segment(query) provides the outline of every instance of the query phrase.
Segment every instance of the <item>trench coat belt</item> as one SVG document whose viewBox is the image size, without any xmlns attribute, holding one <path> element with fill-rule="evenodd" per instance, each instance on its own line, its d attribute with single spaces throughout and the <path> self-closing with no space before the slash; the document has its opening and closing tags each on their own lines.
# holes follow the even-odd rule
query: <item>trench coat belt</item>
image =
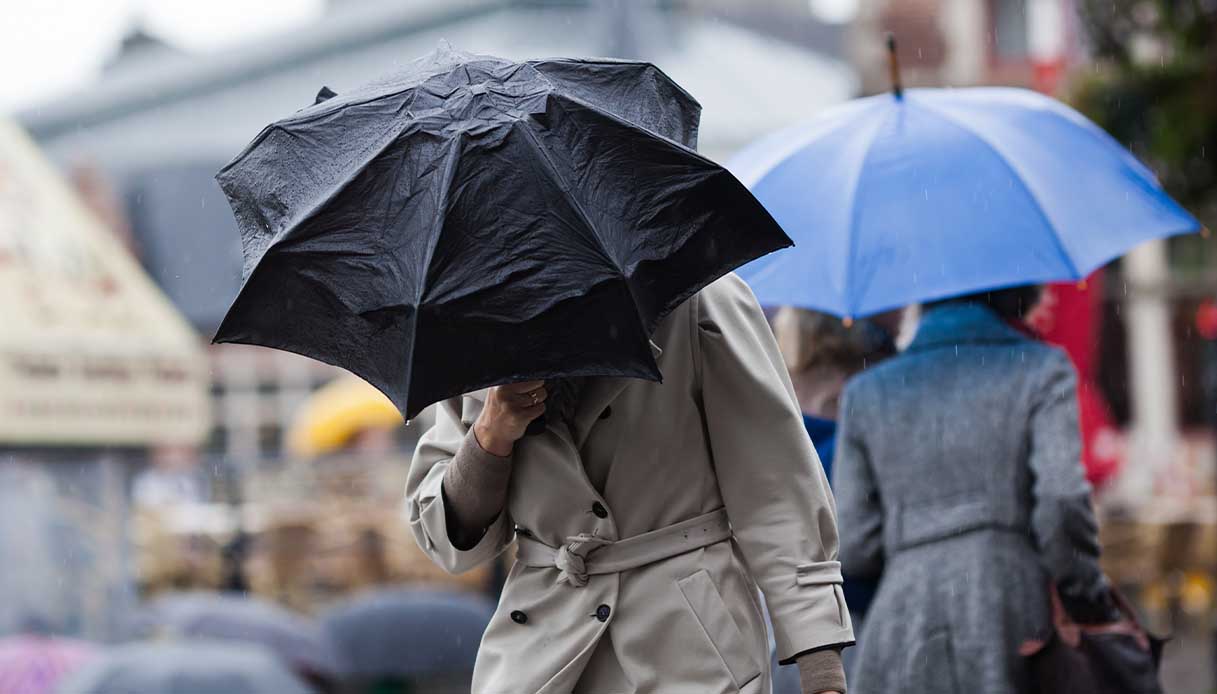
<svg viewBox="0 0 1217 694">
<path fill-rule="evenodd" d="M 586 586 L 589 576 L 623 572 L 727 540 L 733 536 L 725 508 L 720 509 L 652 531 L 617 541 L 586 533 L 568 537 L 566 543 L 560 547 L 552 547 L 532 537 L 519 537 L 517 560 L 526 566 L 536 568 L 559 568 L 558 583 L 564 582 L 576 587 Z"/>
</svg>

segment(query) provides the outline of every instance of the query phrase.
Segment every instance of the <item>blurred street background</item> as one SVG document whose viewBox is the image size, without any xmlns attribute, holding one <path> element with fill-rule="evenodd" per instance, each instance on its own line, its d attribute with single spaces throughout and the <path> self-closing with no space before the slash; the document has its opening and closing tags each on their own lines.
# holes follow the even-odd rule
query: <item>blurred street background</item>
<svg viewBox="0 0 1217 694">
<path fill-rule="evenodd" d="M 478 613 L 495 595 L 506 565 L 453 578 L 431 565 L 398 516 L 407 465 L 429 415 L 405 424 L 383 396 L 332 367 L 271 349 L 209 343 L 240 284 L 242 261 L 236 224 L 212 176 L 268 123 L 310 104 L 323 84 L 339 93 L 433 50 L 442 38 L 461 50 L 518 59 L 549 56 L 608 56 L 653 61 L 704 106 L 699 150 L 720 163 L 752 141 L 840 102 L 889 88 L 883 36 L 895 33 L 909 86 L 1014 85 L 1051 94 L 1080 110 L 1133 150 L 1208 229 L 1217 225 L 1217 3 L 1212 0 L 452 0 L 172 0 L 4 1 L 0 29 L 0 638 L 54 634 L 106 647 L 167 632 L 164 615 L 140 619 L 158 599 L 184 592 L 245 593 L 321 622 L 329 646 L 342 654 L 343 616 L 372 590 L 403 599 L 422 590 L 469 598 L 452 614 Z M 1068 351 L 1080 373 L 1085 461 L 1101 516 L 1105 568 L 1136 602 L 1152 628 L 1175 637 L 1167 648 L 1166 691 L 1203 694 L 1217 690 L 1217 255 L 1207 233 L 1148 243 L 1081 283 L 1051 286 L 1044 335 Z M 343 665 L 290 662 L 291 670 L 321 689 Z"/>
</svg>

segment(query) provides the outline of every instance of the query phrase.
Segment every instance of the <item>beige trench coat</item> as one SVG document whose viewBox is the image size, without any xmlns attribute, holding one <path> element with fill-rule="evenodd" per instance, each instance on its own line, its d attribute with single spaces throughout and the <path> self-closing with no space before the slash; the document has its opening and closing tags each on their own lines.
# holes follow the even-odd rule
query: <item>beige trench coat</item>
<svg viewBox="0 0 1217 694">
<path fill-rule="evenodd" d="M 513 565 L 496 612 L 483 638 L 474 674 L 473 694 L 581 693 L 610 694 L 766 694 L 770 691 L 769 648 L 756 587 L 763 592 L 771 614 L 780 660 L 823 646 L 853 643 L 852 630 L 840 586 L 834 505 L 823 470 L 808 437 L 774 338 L 749 288 L 730 274 L 681 305 L 663 322 L 652 339 L 664 384 L 628 379 L 594 379 L 584 386 L 572 431 L 560 424 L 517 443 L 506 509 L 476 546 L 464 552 L 454 547 L 447 533 L 441 483 L 446 469 L 480 412 L 483 393 L 445 401 L 417 450 L 407 483 L 406 514 L 420 546 L 446 570 L 459 573 L 493 559 L 522 532 L 556 548 L 582 532 L 616 540 L 648 532 L 725 507 L 735 538 L 621 573 L 591 576 L 583 588 L 557 582 L 558 569 Z M 601 471 L 602 495 L 590 481 L 588 470 Z"/>
</svg>

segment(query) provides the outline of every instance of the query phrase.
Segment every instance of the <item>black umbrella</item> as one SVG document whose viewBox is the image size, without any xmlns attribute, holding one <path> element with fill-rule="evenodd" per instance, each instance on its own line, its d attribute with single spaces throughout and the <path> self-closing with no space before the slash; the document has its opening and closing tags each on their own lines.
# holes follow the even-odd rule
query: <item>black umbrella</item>
<svg viewBox="0 0 1217 694">
<path fill-rule="evenodd" d="M 417 679 L 471 673 L 481 639 L 494 611 L 493 603 L 479 595 L 435 590 L 387 590 L 363 594 L 330 609 L 321 616 L 322 631 L 340 654 L 341 669 L 345 677 L 363 680 L 390 677 Z"/>
<path fill-rule="evenodd" d="M 196 592 L 173 594 L 159 598 L 144 608 L 132 622 L 138 634 L 148 635 L 160 632 L 174 638 L 210 639 L 262 645 L 278 656 L 295 671 L 319 677 L 332 677 L 339 671 L 339 660 L 336 650 L 313 621 L 268 601 L 246 595 Z"/>
<path fill-rule="evenodd" d="M 270 652 L 252 644 L 237 645 L 201 640 L 175 643 L 145 642 L 129 643 L 110 650 L 69 677 L 57 690 L 62 694 L 314 694 L 316 690 L 296 677 Z"/>
<path fill-rule="evenodd" d="M 344 94 L 321 93 L 317 103 L 268 127 L 217 177 L 233 208 L 242 236 L 245 260 L 243 287 L 216 335 L 216 341 L 258 344 L 300 353 L 350 370 L 384 391 L 408 418 L 436 400 L 506 382 L 583 375 L 661 378 L 647 340 L 663 315 L 711 281 L 743 263 L 792 243 L 757 201 L 729 172 L 693 151 L 701 106 L 653 65 L 635 62 L 560 59 L 514 62 L 442 48 L 398 73 Z"/>
</svg>

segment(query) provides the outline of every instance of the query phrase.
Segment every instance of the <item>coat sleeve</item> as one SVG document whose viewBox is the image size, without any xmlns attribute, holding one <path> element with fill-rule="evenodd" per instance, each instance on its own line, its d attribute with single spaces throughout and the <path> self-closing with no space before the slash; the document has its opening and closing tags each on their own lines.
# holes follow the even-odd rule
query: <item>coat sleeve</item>
<svg viewBox="0 0 1217 694">
<path fill-rule="evenodd" d="M 857 385 L 853 384 L 847 387 L 842 400 L 841 417 L 833 463 L 833 487 L 837 500 L 841 530 L 840 553 L 844 574 L 859 578 L 876 578 L 881 574 L 884 562 L 883 549 L 883 515 L 877 483 L 869 454 L 859 431 L 859 424 L 862 414 L 858 409 Z"/>
<path fill-rule="evenodd" d="M 474 568 L 494 558 L 512 542 L 514 536 L 513 527 L 506 509 L 501 511 L 474 546 L 463 549 L 449 533 L 448 519 L 450 512 L 443 490 L 443 481 L 455 456 L 465 446 L 478 446 L 470 430 L 480 408 L 480 403 L 470 397 L 447 399 L 438 405 L 435 424 L 421 438 L 412 461 L 407 479 L 405 505 L 405 515 L 416 540 L 425 553 L 442 568 L 451 573 L 460 573 Z"/>
<path fill-rule="evenodd" d="M 773 622 L 779 659 L 787 663 L 800 653 L 828 646 L 851 644 L 854 638 L 842 591 L 834 505 L 823 469 L 807 434 L 787 371 L 772 333 L 749 288 L 732 274 L 706 288 L 697 299 L 697 333 L 695 361 L 699 366 L 702 402 L 711 452 L 719 487 L 735 536 L 750 571 L 764 593 Z"/>
<path fill-rule="evenodd" d="M 1052 349 L 1044 382 L 1037 390 L 1031 408 L 1029 438 L 1029 463 L 1033 477 L 1032 528 L 1046 567 L 1055 582 L 1064 604 L 1075 620 L 1087 622 L 1103 621 L 1114 616 L 1107 583 L 1099 564 L 1099 546 L 1097 526 L 1091 502 L 1091 488 L 1086 480 L 1082 463 L 1076 376 L 1071 362 L 1062 352 Z"/>
</svg>

